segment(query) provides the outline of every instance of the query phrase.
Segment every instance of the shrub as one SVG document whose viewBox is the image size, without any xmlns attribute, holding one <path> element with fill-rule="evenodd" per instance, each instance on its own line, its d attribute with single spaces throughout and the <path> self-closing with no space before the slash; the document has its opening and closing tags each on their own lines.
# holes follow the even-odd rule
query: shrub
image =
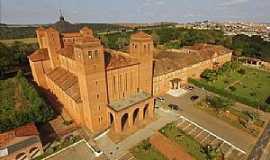
<svg viewBox="0 0 270 160">
<path fill-rule="evenodd" d="M 228 88 L 232 91 L 235 91 L 236 89 L 236 87 L 232 86 L 231 86 Z"/>
<path fill-rule="evenodd" d="M 238 73 L 244 75 L 246 72 L 246 70 L 242 68 L 239 70 L 238 69 Z"/>
<path fill-rule="evenodd" d="M 218 110 L 222 109 L 224 110 L 233 104 L 233 103 L 230 99 L 223 97 L 213 96 L 211 97 L 207 97 L 207 101 L 210 103 L 211 107 L 212 107 Z"/>
<path fill-rule="evenodd" d="M 202 87 L 208 90 L 221 95 L 232 99 L 236 101 L 238 101 L 244 104 L 251 106 L 255 108 L 259 108 L 257 107 L 260 106 L 260 109 L 267 112 L 270 112 L 270 105 L 265 102 L 261 102 L 257 100 L 248 98 L 240 95 L 234 94 L 223 89 L 217 88 L 214 87 L 207 84 L 206 82 L 190 78 L 189 77 L 188 82 L 193 84 L 199 87 Z"/>
<path fill-rule="evenodd" d="M 217 75 L 216 71 L 210 69 L 206 69 L 205 72 L 204 70 L 200 76 L 202 76 L 200 77 L 206 79 L 208 81 L 212 81 L 217 79 Z"/>
</svg>

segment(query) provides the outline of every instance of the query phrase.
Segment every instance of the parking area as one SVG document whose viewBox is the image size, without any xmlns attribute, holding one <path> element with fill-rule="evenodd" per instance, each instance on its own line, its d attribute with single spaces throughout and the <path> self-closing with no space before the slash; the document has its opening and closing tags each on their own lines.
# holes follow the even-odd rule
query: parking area
<svg viewBox="0 0 270 160">
<path fill-rule="evenodd" d="M 204 128 L 192 121 L 183 116 L 180 116 L 180 118 L 177 122 L 177 126 L 187 134 L 191 136 L 199 142 L 200 144 L 205 145 L 210 145 L 217 148 L 221 148 L 219 149 L 224 153 L 225 159 L 230 160 L 235 160 L 235 159 L 239 160 L 243 160 L 247 159 L 247 153 L 238 147 L 222 138 L 218 136 Z"/>
</svg>

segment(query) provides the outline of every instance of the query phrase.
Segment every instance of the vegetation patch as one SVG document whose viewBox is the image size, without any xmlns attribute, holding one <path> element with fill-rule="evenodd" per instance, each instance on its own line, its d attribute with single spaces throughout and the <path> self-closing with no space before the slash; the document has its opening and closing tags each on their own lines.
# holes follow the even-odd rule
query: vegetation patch
<svg viewBox="0 0 270 160">
<path fill-rule="evenodd" d="M 206 89 L 221 95 L 227 97 L 256 108 L 266 111 L 270 112 L 270 106 L 267 102 L 267 100 L 270 95 L 270 87 L 269 83 L 270 79 L 270 73 L 263 71 L 246 67 L 238 64 L 234 62 L 230 63 L 225 63 L 220 69 L 216 70 L 206 70 L 201 74 L 202 80 L 189 79 L 189 82 L 197 86 L 202 87 Z"/>
<path fill-rule="evenodd" d="M 184 133 L 181 129 L 177 128 L 175 123 L 171 123 L 160 129 L 160 133 L 161 133 L 173 141 L 177 143 L 188 153 L 198 160 L 207 160 L 207 156 L 204 150 L 203 146 L 201 146 L 199 142 L 198 142 L 190 136 Z"/>
<path fill-rule="evenodd" d="M 248 111 L 239 111 L 235 109 L 234 109 L 232 101 L 226 98 L 214 96 L 210 97 L 205 98 L 207 99 L 202 100 L 195 105 L 197 108 L 206 112 L 211 115 L 216 117 L 226 122 L 234 127 L 238 128 L 242 130 L 255 137 L 257 137 L 260 133 L 263 128 L 265 122 L 261 120 L 259 115 L 257 113 Z"/>
<path fill-rule="evenodd" d="M 137 158 L 135 159 L 142 160 L 166 160 L 166 158 L 150 144 L 148 140 L 144 140 L 135 147 L 131 149 L 132 154 Z"/>
<path fill-rule="evenodd" d="M 39 94 L 37 90 L 31 85 L 29 83 L 25 77 L 23 76 L 22 72 L 19 72 L 16 77 L 5 80 L 0 80 L 0 132 L 3 132 L 30 122 L 45 123 L 53 117 L 54 113 L 50 106 L 48 106 Z"/>
</svg>

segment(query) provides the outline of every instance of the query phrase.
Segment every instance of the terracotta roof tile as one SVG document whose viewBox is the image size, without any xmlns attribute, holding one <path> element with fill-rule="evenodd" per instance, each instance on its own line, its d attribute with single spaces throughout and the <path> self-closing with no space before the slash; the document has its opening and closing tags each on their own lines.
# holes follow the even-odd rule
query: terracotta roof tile
<svg viewBox="0 0 270 160">
<path fill-rule="evenodd" d="M 152 36 L 148 34 L 147 34 L 144 32 L 140 31 L 136 33 L 131 35 L 131 39 L 147 39 L 151 40 L 152 38 Z"/>
<path fill-rule="evenodd" d="M 40 61 L 49 60 L 48 50 L 46 49 L 39 49 L 37 50 L 29 56 L 27 57 L 33 62 Z"/>
<path fill-rule="evenodd" d="M 107 49 L 105 52 L 105 56 L 106 68 L 108 70 L 120 68 L 127 66 L 138 64 L 139 64 L 139 62 L 136 58 L 132 57 L 128 54 L 123 52 Z"/>
<path fill-rule="evenodd" d="M 69 96 L 75 101 L 79 103 L 80 101 L 81 103 L 81 98 L 79 86 L 78 80 L 77 76 L 76 76 L 68 71 L 60 67 L 58 67 L 54 69 L 54 70 L 47 74 L 48 78 L 49 78 L 58 86 Z"/>
<path fill-rule="evenodd" d="M 34 123 L 29 123 L 25 125 L 14 129 L 0 134 L 0 147 L 7 145 L 8 143 L 17 137 L 24 137 L 36 135 L 39 135 L 39 133 Z"/>
<path fill-rule="evenodd" d="M 209 59 L 215 56 L 224 55 L 222 54 L 230 53 L 231 51 L 222 46 L 217 45 L 201 44 L 195 44 L 197 45 L 187 47 L 174 51 L 159 51 L 154 55 L 155 59 L 154 76 L 156 76 L 164 74 L 193 65 L 198 63 Z"/>
</svg>

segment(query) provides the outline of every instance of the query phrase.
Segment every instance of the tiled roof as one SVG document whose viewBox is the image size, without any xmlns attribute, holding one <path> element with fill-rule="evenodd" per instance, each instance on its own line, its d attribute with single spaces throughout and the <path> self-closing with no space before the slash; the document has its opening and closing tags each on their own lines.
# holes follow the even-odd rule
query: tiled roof
<svg viewBox="0 0 270 160">
<path fill-rule="evenodd" d="M 140 31 L 136 33 L 131 35 L 131 39 L 147 39 L 151 40 L 152 38 L 152 36 L 148 34 L 147 34 L 144 32 Z"/>
<path fill-rule="evenodd" d="M 54 70 L 47 74 L 48 78 L 49 78 L 58 86 L 69 96 L 76 102 L 81 102 L 81 97 L 80 93 L 78 80 L 77 76 L 76 76 L 68 71 L 60 67 L 58 67 L 54 69 Z"/>
<path fill-rule="evenodd" d="M 123 52 L 107 49 L 105 52 L 105 57 L 106 69 L 109 70 L 120 68 L 127 66 L 138 64 L 139 64 L 139 61 L 135 58 L 132 57 L 128 54 Z"/>
<path fill-rule="evenodd" d="M 222 46 L 216 45 L 202 44 L 198 44 L 193 46 L 187 47 L 185 47 L 176 51 L 159 51 L 154 55 L 155 59 L 154 76 L 158 76 L 164 74 L 193 65 L 206 60 L 210 59 L 215 56 L 219 56 L 228 53 L 232 52 L 231 51 Z"/>
<path fill-rule="evenodd" d="M 0 147 L 1 147 L 7 144 L 11 141 L 17 137 L 25 137 L 29 136 L 38 135 L 39 133 L 34 123 L 30 123 L 25 125 L 14 129 L 0 134 Z"/>
<path fill-rule="evenodd" d="M 73 59 L 74 57 L 74 51 L 73 46 L 68 46 L 64 48 L 60 48 L 62 49 L 58 50 L 58 53 L 69 58 Z"/>
<path fill-rule="evenodd" d="M 39 49 L 37 50 L 29 56 L 27 57 L 33 62 L 40 61 L 49 60 L 48 50 L 46 49 Z"/>
</svg>

